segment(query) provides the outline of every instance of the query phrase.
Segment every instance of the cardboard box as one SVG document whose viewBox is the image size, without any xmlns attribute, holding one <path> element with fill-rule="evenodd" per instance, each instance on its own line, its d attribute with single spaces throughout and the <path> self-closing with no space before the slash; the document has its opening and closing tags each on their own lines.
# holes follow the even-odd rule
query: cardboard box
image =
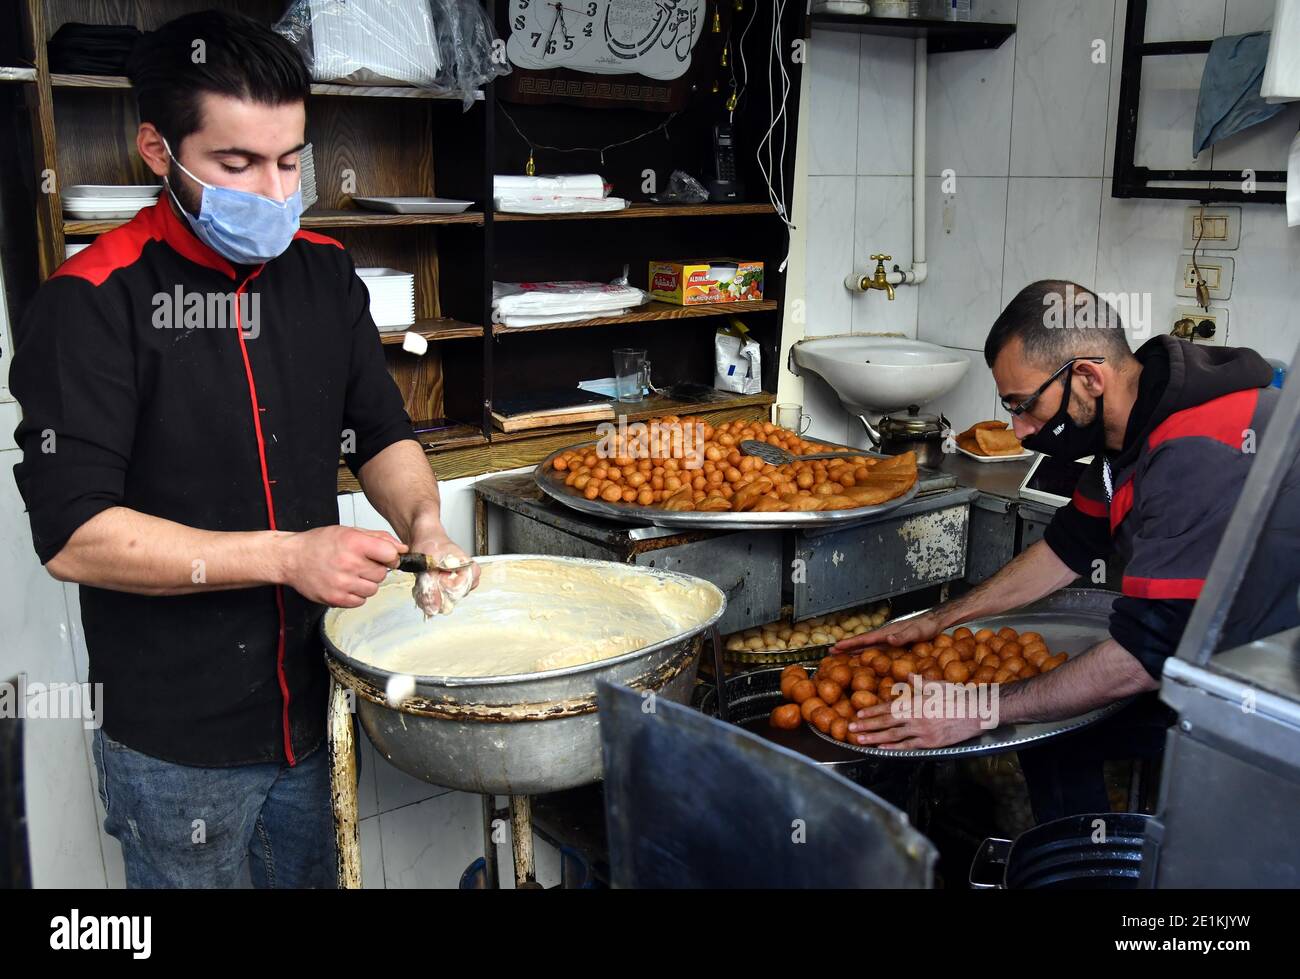
<svg viewBox="0 0 1300 979">
<path fill-rule="evenodd" d="M 654 298 L 663 302 L 686 306 L 693 305 L 743 302 L 763 299 L 764 263 L 723 258 L 672 262 L 650 262 L 649 267 L 649 291 Z M 734 278 L 730 267 L 735 266 Z"/>
</svg>

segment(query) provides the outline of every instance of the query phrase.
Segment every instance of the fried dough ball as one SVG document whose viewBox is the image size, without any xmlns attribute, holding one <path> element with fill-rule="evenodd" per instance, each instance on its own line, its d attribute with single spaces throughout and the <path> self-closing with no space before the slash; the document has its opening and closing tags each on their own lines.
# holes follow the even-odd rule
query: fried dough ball
<svg viewBox="0 0 1300 979">
<path fill-rule="evenodd" d="M 874 691 L 878 684 L 878 678 L 873 670 L 865 669 L 855 672 L 852 678 L 850 687 L 853 692 L 868 691 Z"/>
<path fill-rule="evenodd" d="M 943 679 L 953 683 L 964 683 L 971 678 L 972 672 L 969 666 L 964 662 L 959 660 L 956 662 L 949 663 L 943 672 Z"/>
<path fill-rule="evenodd" d="M 826 704 L 833 704 L 843 696 L 843 687 L 839 684 L 830 680 L 822 680 L 817 683 L 817 696 L 821 698 Z"/>
<path fill-rule="evenodd" d="M 894 680 L 901 681 L 907 680 L 910 675 L 916 671 L 914 662 L 909 656 L 903 656 L 893 661 L 891 669 L 891 675 Z"/>
<path fill-rule="evenodd" d="M 1017 639 L 1018 633 L 1010 627 L 1002 627 L 997 633 L 999 637 L 1009 641 Z"/>
<path fill-rule="evenodd" d="M 831 709 L 839 716 L 846 719 L 853 717 L 853 709 L 850 700 L 846 698 L 840 700 L 833 704 Z"/>
<path fill-rule="evenodd" d="M 968 627 L 959 627 L 952 633 L 954 641 L 973 638 L 973 633 Z"/>
<path fill-rule="evenodd" d="M 987 643 L 987 641 L 995 635 L 992 629 L 982 628 L 975 633 L 974 637 L 977 643 Z"/>
<path fill-rule="evenodd" d="M 774 709 L 769 719 L 770 727 L 785 730 L 793 730 L 799 726 L 801 718 L 799 705 L 795 704 L 785 704 Z"/>
<path fill-rule="evenodd" d="M 1068 654 L 1062 652 L 1046 659 L 1039 666 L 1040 672 L 1045 673 L 1057 668 L 1065 662 L 1068 658 Z"/>
<path fill-rule="evenodd" d="M 941 669 L 945 669 L 951 663 L 962 659 L 960 651 L 953 647 L 948 647 L 941 652 L 937 660 L 937 664 Z"/>
<path fill-rule="evenodd" d="M 880 702 L 880 698 L 873 692 L 862 690 L 854 693 L 850 699 L 851 706 L 856 710 L 861 710 L 875 705 Z"/>
<path fill-rule="evenodd" d="M 814 683 L 810 680 L 801 680 L 793 686 L 791 693 L 791 699 L 797 703 L 801 704 L 817 695 L 817 689 Z"/>
<path fill-rule="evenodd" d="M 810 719 L 812 724 L 822 733 L 828 733 L 832 725 L 836 719 L 840 719 L 836 713 L 829 707 L 822 707 L 815 711 Z"/>
<path fill-rule="evenodd" d="M 844 717 L 837 717 L 831 724 L 830 729 L 830 733 L 833 738 L 838 741 L 843 742 L 847 741 L 849 726 L 849 721 Z"/>
<path fill-rule="evenodd" d="M 848 686 L 851 682 L 853 674 L 851 667 L 847 665 L 837 665 L 828 672 L 828 679 L 842 687 Z"/>
<path fill-rule="evenodd" d="M 954 645 L 955 640 L 949 635 L 944 633 L 935 637 L 933 641 L 933 646 L 936 648 L 944 648 Z"/>
<path fill-rule="evenodd" d="M 799 705 L 802 718 L 806 721 L 810 721 L 814 712 L 828 706 L 819 697 L 810 697 Z"/>
</svg>

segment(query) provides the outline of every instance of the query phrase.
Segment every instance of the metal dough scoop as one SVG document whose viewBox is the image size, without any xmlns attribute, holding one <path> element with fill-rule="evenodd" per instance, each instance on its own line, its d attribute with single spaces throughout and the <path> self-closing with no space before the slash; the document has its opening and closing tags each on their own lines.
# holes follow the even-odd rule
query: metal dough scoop
<svg viewBox="0 0 1300 979">
<path fill-rule="evenodd" d="M 782 448 L 769 443 L 746 439 L 741 442 L 739 447 L 744 454 L 756 457 L 767 463 L 777 466 L 798 461 L 837 458 L 851 458 L 864 456 L 866 451 L 843 451 L 816 453 L 797 456 Z"/>
</svg>

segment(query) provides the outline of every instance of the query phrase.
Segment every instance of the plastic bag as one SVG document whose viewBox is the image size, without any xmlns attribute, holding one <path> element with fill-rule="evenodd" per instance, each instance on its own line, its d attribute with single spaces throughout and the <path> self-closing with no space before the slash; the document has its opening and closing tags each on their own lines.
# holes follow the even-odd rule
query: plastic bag
<svg viewBox="0 0 1300 979">
<path fill-rule="evenodd" d="M 386 0 L 294 0 L 274 29 L 296 46 L 314 81 L 346 84 L 412 86 L 444 94 L 458 94 L 466 110 L 473 102 L 476 91 L 496 76 L 510 72 L 508 63 L 493 61 L 494 30 L 478 0 L 404 0 L 399 4 Z"/>
<path fill-rule="evenodd" d="M 663 192 L 649 196 L 651 200 L 658 203 L 702 203 L 709 200 L 709 194 L 706 188 L 697 180 L 685 171 L 679 169 L 672 173 L 668 186 Z"/>
<path fill-rule="evenodd" d="M 729 326 L 718 331 L 715 336 L 715 378 L 714 387 L 719 390 L 747 395 L 761 393 L 761 356 L 759 344 L 749 338 L 747 328 L 737 319 L 731 317 Z"/>
</svg>

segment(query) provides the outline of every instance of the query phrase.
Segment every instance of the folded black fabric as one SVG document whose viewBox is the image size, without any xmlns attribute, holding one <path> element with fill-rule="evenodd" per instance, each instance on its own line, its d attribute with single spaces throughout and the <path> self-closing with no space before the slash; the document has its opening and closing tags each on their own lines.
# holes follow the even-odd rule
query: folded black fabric
<svg viewBox="0 0 1300 979">
<path fill-rule="evenodd" d="M 143 33 L 130 25 L 99 25 L 75 23 L 66 23 L 59 28 L 50 40 L 48 47 L 50 70 L 56 73 L 98 75 L 123 75 L 132 49 Z"/>
</svg>

